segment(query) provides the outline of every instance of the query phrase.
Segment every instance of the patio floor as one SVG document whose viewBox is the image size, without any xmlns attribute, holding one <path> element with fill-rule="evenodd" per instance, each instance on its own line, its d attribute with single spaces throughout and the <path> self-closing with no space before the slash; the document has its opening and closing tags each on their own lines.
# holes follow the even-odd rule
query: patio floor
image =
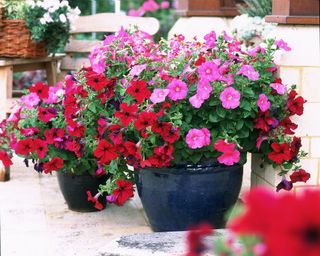
<svg viewBox="0 0 320 256">
<path fill-rule="evenodd" d="M 142 233 L 152 232 L 145 219 L 140 201 L 138 196 L 136 196 L 122 207 L 118 207 L 113 205 L 108 205 L 106 210 L 92 213 L 80 213 L 69 211 L 60 191 L 55 175 L 40 175 L 35 172 L 32 167 L 26 168 L 24 164 L 20 158 L 14 158 L 14 165 L 11 169 L 11 180 L 8 182 L 0 183 L 0 206 L 1 256 L 29 255 L 36 256 L 71 256 L 75 255 L 80 256 L 96 255 L 97 251 L 112 240 L 125 234 Z M 248 188 L 249 183 L 248 171 L 246 167 L 243 189 Z"/>
</svg>

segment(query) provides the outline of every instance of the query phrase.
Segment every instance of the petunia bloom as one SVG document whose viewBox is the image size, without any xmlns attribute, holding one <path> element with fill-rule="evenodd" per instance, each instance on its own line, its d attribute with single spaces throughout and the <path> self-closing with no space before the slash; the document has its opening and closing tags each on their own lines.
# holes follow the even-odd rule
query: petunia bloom
<svg viewBox="0 0 320 256">
<path fill-rule="evenodd" d="M 271 147 L 273 151 L 268 154 L 268 158 L 272 161 L 279 165 L 283 163 L 284 161 L 288 161 L 291 159 L 291 155 L 289 147 L 290 146 L 286 143 L 284 143 L 280 144 L 276 142 L 271 143 Z"/>
<path fill-rule="evenodd" d="M 204 99 L 202 98 L 197 94 L 195 94 L 195 95 L 189 98 L 189 101 L 191 105 L 195 108 L 200 108 L 203 103 L 204 103 Z"/>
<path fill-rule="evenodd" d="M 121 103 L 120 107 L 120 111 L 116 111 L 115 113 L 115 117 L 120 119 L 121 122 L 124 127 L 128 126 L 136 117 L 136 112 L 137 114 L 138 109 L 137 105 L 133 103 L 134 104 L 128 105 L 128 104 L 124 102 L 125 103 Z"/>
<path fill-rule="evenodd" d="M 211 91 L 212 93 L 212 86 L 211 86 L 209 81 L 207 80 L 205 80 L 201 79 L 198 84 L 197 89 L 197 95 L 201 97 L 201 98 L 205 100 L 209 98 L 210 96 Z"/>
<path fill-rule="evenodd" d="M 210 48 L 214 48 L 216 43 L 216 33 L 213 31 L 209 33 L 204 36 L 205 41 L 206 45 Z"/>
<path fill-rule="evenodd" d="M 285 94 L 286 90 L 287 92 L 287 87 L 281 83 L 275 82 L 276 83 L 271 83 L 270 86 L 273 90 L 274 89 L 278 94 L 282 95 Z"/>
<path fill-rule="evenodd" d="M 186 83 L 182 81 L 177 79 L 174 79 L 168 84 L 167 89 L 169 89 L 169 93 L 168 96 L 171 100 L 175 101 L 179 100 L 183 100 L 186 96 L 188 91 L 187 85 Z"/>
<path fill-rule="evenodd" d="M 294 172 L 290 175 L 290 179 L 292 183 L 298 182 L 302 182 L 306 183 L 310 178 L 310 173 L 306 172 L 304 169 L 299 169 L 299 170 Z"/>
<path fill-rule="evenodd" d="M 201 148 L 210 144 L 210 132 L 207 128 L 204 128 L 200 129 L 190 129 L 187 134 L 186 137 L 186 142 L 189 148 L 195 149 L 197 148 Z"/>
<path fill-rule="evenodd" d="M 153 93 L 151 94 L 150 99 L 154 104 L 164 102 L 167 95 L 169 94 L 170 90 L 168 89 L 154 89 Z"/>
<path fill-rule="evenodd" d="M 201 65 L 198 69 L 198 73 L 200 77 L 200 79 L 203 79 L 211 82 L 214 81 L 218 80 L 220 77 L 218 66 L 214 61 L 208 61 L 201 64 Z"/>
<path fill-rule="evenodd" d="M 232 87 L 226 87 L 220 95 L 220 99 L 222 103 L 222 106 L 226 109 L 233 109 L 237 108 L 240 104 L 240 92 L 235 89 Z"/>
<path fill-rule="evenodd" d="M 3 164 L 5 168 L 6 168 L 13 164 L 12 160 L 11 162 L 11 157 L 7 152 L 3 151 L 0 150 L 0 162 L 1 160 Z"/>
<path fill-rule="evenodd" d="M 32 85 L 32 87 L 30 87 L 29 91 L 32 93 L 36 93 L 40 99 L 47 99 L 49 95 L 49 87 L 48 85 L 41 82 L 37 82 L 36 84 Z"/>
<path fill-rule="evenodd" d="M 127 88 L 126 92 L 132 96 L 134 97 L 138 104 L 139 104 L 144 100 L 150 97 L 151 95 L 151 93 L 147 87 L 147 83 L 143 80 L 138 80 L 140 81 L 131 81 L 131 83 L 129 87 Z"/>
<path fill-rule="evenodd" d="M 257 102 L 257 104 L 261 111 L 263 112 L 267 111 L 270 107 L 270 103 L 267 96 L 265 94 L 261 94 L 260 93 L 259 98 Z"/>
<path fill-rule="evenodd" d="M 94 203 L 94 207 L 99 210 L 102 210 L 103 209 L 103 205 L 98 201 L 98 199 L 100 195 L 98 192 L 94 197 L 92 196 L 90 191 L 87 191 L 88 200 L 87 198 L 87 200 L 92 202 Z"/>
<path fill-rule="evenodd" d="M 115 146 L 111 144 L 107 141 L 103 139 L 101 140 L 100 140 L 96 148 L 93 153 L 94 153 L 94 156 L 100 160 L 101 164 L 109 164 L 111 160 L 113 160 L 117 158 L 118 156 Z"/>
<path fill-rule="evenodd" d="M 243 65 L 239 71 L 237 73 L 238 75 L 242 75 L 241 74 L 245 76 L 249 79 L 253 81 L 259 80 L 259 75 L 260 77 L 259 73 L 254 70 L 253 66 L 249 65 Z"/>
<path fill-rule="evenodd" d="M 54 171 L 60 170 L 62 167 L 64 163 L 63 159 L 62 159 L 58 157 L 54 157 L 48 162 L 44 163 L 44 172 L 47 173 Z"/>
<path fill-rule="evenodd" d="M 280 49 L 282 49 L 286 51 L 291 51 L 291 49 L 287 44 L 286 42 L 281 39 L 280 40 L 276 40 L 275 43 L 276 46 Z"/>
<path fill-rule="evenodd" d="M 133 186 L 132 182 L 121 179 L 120 179 L 116 181 L 117 188 L 115 189 L 114 190 L 111 196 L 112 197 L 107 197 L 107 201 L 115 204 L 120 206 L 124 204 L 129 198 L 133 197 Z"/>
</svg>

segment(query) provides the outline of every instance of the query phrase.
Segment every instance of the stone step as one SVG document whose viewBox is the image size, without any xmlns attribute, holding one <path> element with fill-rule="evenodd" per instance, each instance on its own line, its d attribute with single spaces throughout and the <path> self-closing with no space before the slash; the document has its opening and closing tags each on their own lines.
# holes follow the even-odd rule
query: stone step
<svg viewBox="0 0 320 256">
<path fill-rule="evenodd" d="M 121 236 L 120 238 L 113 240 L 105 246 L 99 250 L 95 256 L 170 256 L 180 256 L 185 254 L 187 249 L 187 243 L 186 239 L 187 235 L 187 232 L 156 232 L 154 233 L 146 233 L 129 235 Z M 218 229 L 220 230 L 215 230 L 214 235 L 210 236 L 206 238 L 206 244 L 213 245 L 213 241 L 218 238 L 226 236 L 227 231 L 223 229 Z M 208 256 L 215 255 L 212 253 L 207 253 Z"/>
</svg>

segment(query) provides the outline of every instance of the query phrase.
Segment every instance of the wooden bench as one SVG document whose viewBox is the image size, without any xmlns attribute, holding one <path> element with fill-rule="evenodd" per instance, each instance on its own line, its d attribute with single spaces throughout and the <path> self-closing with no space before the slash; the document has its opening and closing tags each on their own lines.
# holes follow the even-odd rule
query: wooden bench
<svg viewBox="0 0 320 256">
<path fill-rule="evenodd" d="M 32 59 L 14 58 L 0 58 L 0 120 L 6 118 L 7 114 L 11 113 L 15 107 L 16 98 L 13 98 L 13 73 L 16 72 L 32 71 L 37 70 L 45 70 L 46 72 L 48 84 L 55 86 L 57 81 L 57 63 L 66 55 L 62 54 L 57 54 L 56 56 L 52 57 L 36 58 Z"/>
<path fill-rule="evenodd" d="M 80 16 L 74 25 L 75 29 L 71 31 L 71 36 L 70 41 L 65 48 L 66 57 L 62 60 L 61 67 L 61 73 L 59 76 L 58 81 L 62 80 L 66 73 L 70 71 L 76 71 L 84 65 L 89 65 L 88 55 L 93 47 L 102 41 L 96 40 L 80 40 L 76 39 L 76 34 L 99 32 L 111 32 L 113 33 L 119 31 L 122 27 L 125 29 L 136 26 L 141 30 L 153 35 L 157 33 L 160 27 L 159 22 L 157 19 L 150 17 L 134 17 L 112 13 L 102 13 L 88 16 Z"/>
</svg>

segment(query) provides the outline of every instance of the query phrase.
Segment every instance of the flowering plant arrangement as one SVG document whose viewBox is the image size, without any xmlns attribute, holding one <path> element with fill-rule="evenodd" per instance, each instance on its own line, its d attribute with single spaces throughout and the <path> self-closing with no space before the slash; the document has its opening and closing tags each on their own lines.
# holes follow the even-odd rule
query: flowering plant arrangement
<svg viewBox="0 0 320 256">
<path fill-rule="evenodd" d="M 69 32 L 73 22 L 76 20 L 80 13 L 80 11 L 78 8 L 72 9 L 69 5 L 68 1 L 64 0 L 27 0 L 24 6 L 24 19 L 26 23 L 27 28 L 31 31 L 32 39 L 37 42 L 46 42 L 46 47 L 49 53 L 54 53 L 61 49 L 65 46 L 69 39 L 70 34 Z"/>
<path fill-rule="evenodd" d="M 203 239 L 213 233 L 213 229 L 207 224 L 203 224 L 188 232 L 188 251 L 185 256 L 200 256 L 213 249 L 216 255 L 266 256 L 271 255 L 277 256 L 284 255 L 296 256 L 303 255 L 319 255 L 320 251 L 320 220 L 319 216 L 320 190 L 305 190 L 301 193 L 296 195 L 291 193 L 287 194 L 277 195 L 264 188 L 257 187 L 245 195 L 244 204 L 237 215 L 231 219 L 227 226 L 228 230 L 226 237 L 216 239 L 212 246 Z"/>
<path fill-rule="evenodd" d="M 280 48 L 289 49 L 285 42 L 270 40 L 266 43 L 266 48 L 258 47 L 249 52 L 242 51 L 239 47 L 240 43 L 226 34 L 218 36 L 213 32 L 205 36 L 205 42 L 186 42 L 182 35 L 155 44 L 150 36 L 140 31 L 128 32 L 122 30 L 116 35 L 107 36 L 101 45 L 94 48 L 89 57 L 91 66 L 83 69 L 73 76 L 68 76 L 62 88 L 52 87 L 39 83 L 30 88 L 31 93 L 21 100 L 26 105 L 19 115 L 23 120 L 18 123 L 17 140 L 13 145 L 15 152 L 25 157 L 36 161 L 36 169 L 46 172 L 65 169 L 77 172 L 81 166 L 90 167 L 98 174 L 109 173 L 110 178 L 105 186 L 101 186 L 97 197 L 107 191 L 109 202 L 121 205 L 133 195 L 134 174 L 136 170 L 147 167 L 160 168 L 183 164 L 197 164 L 205 161 L 209 161 L 228 166 L 245 163 L 247 152 L 260 152 L 264 160 L 279 168 L 279 174 L 285 178 L 278 188 L 291 189 L 294 182 L 305 181 L 311 176 L 299 166 L 299 158 L 305 154 L 300 151 L 301 143 L 300 138 L 287 136 L 292 135 L 297 127 L 290 119 L 295 114 L 302 115 L 304 99 L 295 92 L 294 87 L 287 88 L 275 74 L 277 68 L 273 61 L 273 53 Z M 289 182 L 284 176 L 292 171 Z M 128 168 L 127 165 L 133 166 L 135 170 Z"/>
<path fill-rule="evenodd" d="M 9 118 L 1 121 L 0 126 L 0 160 L 5 168 L 10 167 L 8 166 L 12 165 L 12 159 L 11 161 L 13 154 L 12 156 L 13 151 L 10 146 L 12 140 L 11 139 L 11 132 L 13 128 L 13 125 L 10 118 Z"/>
</svg>

